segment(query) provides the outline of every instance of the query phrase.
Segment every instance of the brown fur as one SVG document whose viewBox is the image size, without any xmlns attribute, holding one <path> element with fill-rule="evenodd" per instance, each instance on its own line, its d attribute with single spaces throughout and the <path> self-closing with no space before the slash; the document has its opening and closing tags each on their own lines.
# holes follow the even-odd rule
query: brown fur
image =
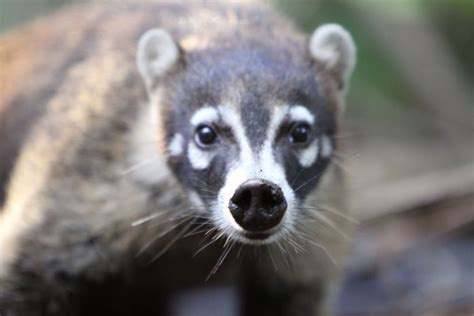
<svg viewBox="0 0 474 316">
<path fill-rule="evenodd" d="M 180 231 L 173 231 L 136 258 L 140 249 L 161 231 L 165 231 L 173 222 L 165 221 L 158 225 L 153 221 L 135 228 L 131 227 L 131 222 L 154 212 L 177 212 L 188 207 L 184 194 L 164 163 L 159 185 L 150 188 L 125 173 L 130 167 L 129 155 L 134 146 L 138 122 L 146 109 L 147 97 L 134 63 L 136 44 L 142 32 L 158 25 L 170 31 L 187 51 L 199 52 L 213 45 L 227 45 L 218 39 L 229 30 L 236 30 L 238 36 L 257 41 L 270 36 L 282 44 L 304 45 L 306 40 L 278 16 L 244 5 L 231 9 L 226 6 L 216 6 L 212 11 L 198 5 L 154 5 L 118 4 L 113 6 L 93 5 L 86 7 L 71 7 L 22 30 L 0 38 L 0 60 L 2 91 L 0 98 L 0 185 L 5 191 L 2 213 L 0 217 L 0 312 L 4 309 L 7 315 L 89 315 L 113 312 L 117 315 L 130 315 L 132 309 L 117 309 L 94 306 L 90 311 L 85 306 L 93 305 L 92 294 L 78 303 L 67 294 L 76 292 L 78 283 L 83 282 L 92 288 L 98 287 L 98 298 L 122 306 L 121 296 L 114 287 L 105 287 L 106 280 L 113 278 L 120 287 L 145 294 L 132 296 L 133 304 L 140 304 L 146 298 L 157 299 L 157 292 L 165 296 L 173 289 L 208 285 L 213 283 L 245 285 L 258 295 L 262 291 L 279 287 L 312 288 L 311 295 L 297 298 L 311 306 L 310 310 L 299 310 L 297 301 L 278 308 L 303 315 L 321 310 L 320 304 L 310 302 L 324 298 L 327 280 L 335 278 L 338 270 L 320 249 L 308 246 L 306 250 L 314 261 L 308 262 L 308 256 L 295 255 L 289 267 L 281 262 L 279 271 L 268 270 L 272 265 L 266 256 L 258 264 L 250 254 L 241 265 L 227 263 L 209 284 L 203 281 L 222 251 L 222 244 L 217 244 L 191 262 L 192 255 L 199 246 L 200 238 L 192 238 L 150 265 L 145 263 Z M 318 229 L 316 238 L 328 248 L 337 260 L 342 256 L 344 242 L 334 231 Z M 327 183 L 321 192 L 329 205 L 336 205 L 341 195 L 331 196 L 334 183 Z M 244 306 L 254 306 L 245 313 L 267 315 L 251 302 Z M 338 183 L 337 172 L 330 172 L 325 181 Z M 345 231 L 349 229 L 338 215 L 332 218 Z M 262 285 L 260 281 L 267 278 L 274 278 L 274 283 Z M 252 272 L 246 275 L 239 267 L 251 267 Z M 257 273 L 255 278 L 236 277 Z M 99 296 L 110 290 L 110 296 Z M 176 23 L 178 15 L 182 24 Z M 243 27 L 249 22 L 253 27 Z"/>
</svg>

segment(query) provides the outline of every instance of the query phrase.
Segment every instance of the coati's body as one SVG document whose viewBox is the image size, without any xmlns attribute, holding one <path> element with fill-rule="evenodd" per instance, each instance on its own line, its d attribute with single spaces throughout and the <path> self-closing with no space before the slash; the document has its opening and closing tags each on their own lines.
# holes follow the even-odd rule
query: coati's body
<svg viewBox="0 0 474 316">
<path fill-rule="evenodd" d="M 335 279 L 344 247 L 344 235 L 350 228 L 341 205 L 344 194 L 338 172 L 326 157 L 319 163 L 287 173 L 288 180 L 306 207 L 320 208 L 328 222 L 319 223 L 308 216 L 294 215 L 293 232 L 277 244 L 247 244 L 221 233 L 205 213 L 207 195 L 214 195 L 225 179 L 212 174 L 231 168 L 216 153 L 210 175 L 206 176 L 202 161 L 195 161 L 176 146 L 173 136 L 179 132 L 182 139 L 187 133 L 176 119 L 180 112 L 170 110 L 175 103 L 183 104 L 187 117 L 212 100 L 238 104 L 247 128 L 253 132 L 250 148 L 257 148 L 270 118 L 263 108 L 273 106 L 269 100 L 302 102 L 320 100 L 314 112 L 322 130 L 331 140 L 331 148 L 335 147 L 344 78 L 338 76 L 338 69 L 312 62 L 306 38 L 275 13 L 255 5 L 143 4 L 111 4 L 69 8 L 0 40 L 0 72 L 2 87 L 0 98 L 0 204 L 0 312 L 1 316 L 22 315 L 157 315 L 166 312 L 170 297 L 181 290 L 217 286 L 229 286 L 238 290 L 241 315 L 326 315 L 325 298 Z M 179 52 L 185 54 L 166 76 L 153 80 L 139 60 L 145 86 L 135 64 L 136 46 L 142 34 L 155 27 L 165 28 L 179 45 Z M 212 270 L 222 253 L 230 249 L 217 271 Z M 214 236 L 223 237 L 196 254 Z M 159 106 L 155 112 L 150 111 L 149 102 Z M 297 159 L 282 162 L 297 165 Z"/>
</svg>

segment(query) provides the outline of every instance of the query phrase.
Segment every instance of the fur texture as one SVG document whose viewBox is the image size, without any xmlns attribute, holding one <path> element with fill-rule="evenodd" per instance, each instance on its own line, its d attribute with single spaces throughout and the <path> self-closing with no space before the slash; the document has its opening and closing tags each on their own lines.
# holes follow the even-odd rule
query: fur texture
<svg viewBox="0 0 474 316">
<path fill-rule="evenodd" d="M 344 189 L 338 169 L 330 163 L 331 152 L 337 148 L 335 136 L 339 129 L 342 90 L 353 66 L 353 50 L 327 61 L 319 58 L 317 46 L 336 38 L 336 46 L 353 45 L 351 40 L 332 30 L 327 41 L 321 32 L 309 47 L 308 39 L 283 18 L 266 7 L 253 4 L 191 4 L 120 4 L 71 7 L 0 40 L 0 66 L 7 85 L 0 99 L 0 178 L 2 211 L 0 215 L 0 314 L 4 316 L 69 315 L 166 315 L 169 298 L 182 289 L 223 285 L 238 288 L 241 315 L 328 315 L 326 300 L 329 287 L 336 282 L 344 250 L 344 236 L 352 230 L 343 203 Z M 192 123 L 212 100 L 225 105 L 240 116 L 248 147 L 250 154 L 262 145 L 262 169 L 278 162 L 299 203 L 293 210 L 293 232 L 282 243 L 259 246 L 242 244 L 231 248 L 210 217 L 205 193 L 208 183 L 223 188 L 224 180 L 211 174 L 227 171 L 230 167 L 219 163 L 219 153 L 215 159 L 198 157 L 189 150 Z M 300 109 L 293 115 L 309 117 L 318 124 L 318 151 L 324 153 L 320 161 L 304 152 L 300 158 L 278 160 L 265 140 L 273 123 L 269 114 L 284 108 L 285 104 L 274 105 L 283 100 L 296 104 L 318 103 L 309 115 Z M 140 37 L 139 56 L 138 68 L 134 62 Z M 178 123 L 178 117 L 189 123 L 187 129 Z M 152 69 L 140 63 L 140 59 L 153 63 Z M 305 172 L 290 167 L 302 164 Z M 226 111 L 226 119 L 232 121 L 232 116 Z M 194 163 L 187 158 L 191 153 Z"/>
</svg>

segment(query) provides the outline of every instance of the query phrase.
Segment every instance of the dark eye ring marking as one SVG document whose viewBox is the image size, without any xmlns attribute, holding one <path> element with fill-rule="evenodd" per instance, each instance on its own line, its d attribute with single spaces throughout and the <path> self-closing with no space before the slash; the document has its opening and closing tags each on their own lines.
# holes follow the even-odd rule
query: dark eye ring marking
<svg viewBox="0 0 474 316">
<path fill-rule="evenodd" d="M 215 130 L 211 126 L 202 124 L 197 127 L 195 133 L 195 137 L 194 137 L 196 144 L 202 148 L 207 148 L 211 146 L 217 142 L 218 138 L 218 136 Z"/>
</svg>

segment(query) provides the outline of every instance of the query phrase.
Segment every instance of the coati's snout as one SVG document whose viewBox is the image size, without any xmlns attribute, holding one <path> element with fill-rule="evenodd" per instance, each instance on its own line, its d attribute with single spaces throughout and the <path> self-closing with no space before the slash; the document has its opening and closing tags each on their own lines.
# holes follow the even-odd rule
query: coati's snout
<svg viewBox="0 0 474 316">
<path fill-rule="evenodd" d="M 229 209 L 236 222 L 245 230 L 251 232 L 263 232 L 271 229 L 275 227 L 280 223 L 287 208 L 287 203 L 281 188 L 275 184 L 265 180 L 253 179 L 245 182 L 238 188 L 230 200 L 229 205 Z M 251 238 L 252 234 L 247 236 Z"/>
</svg>

